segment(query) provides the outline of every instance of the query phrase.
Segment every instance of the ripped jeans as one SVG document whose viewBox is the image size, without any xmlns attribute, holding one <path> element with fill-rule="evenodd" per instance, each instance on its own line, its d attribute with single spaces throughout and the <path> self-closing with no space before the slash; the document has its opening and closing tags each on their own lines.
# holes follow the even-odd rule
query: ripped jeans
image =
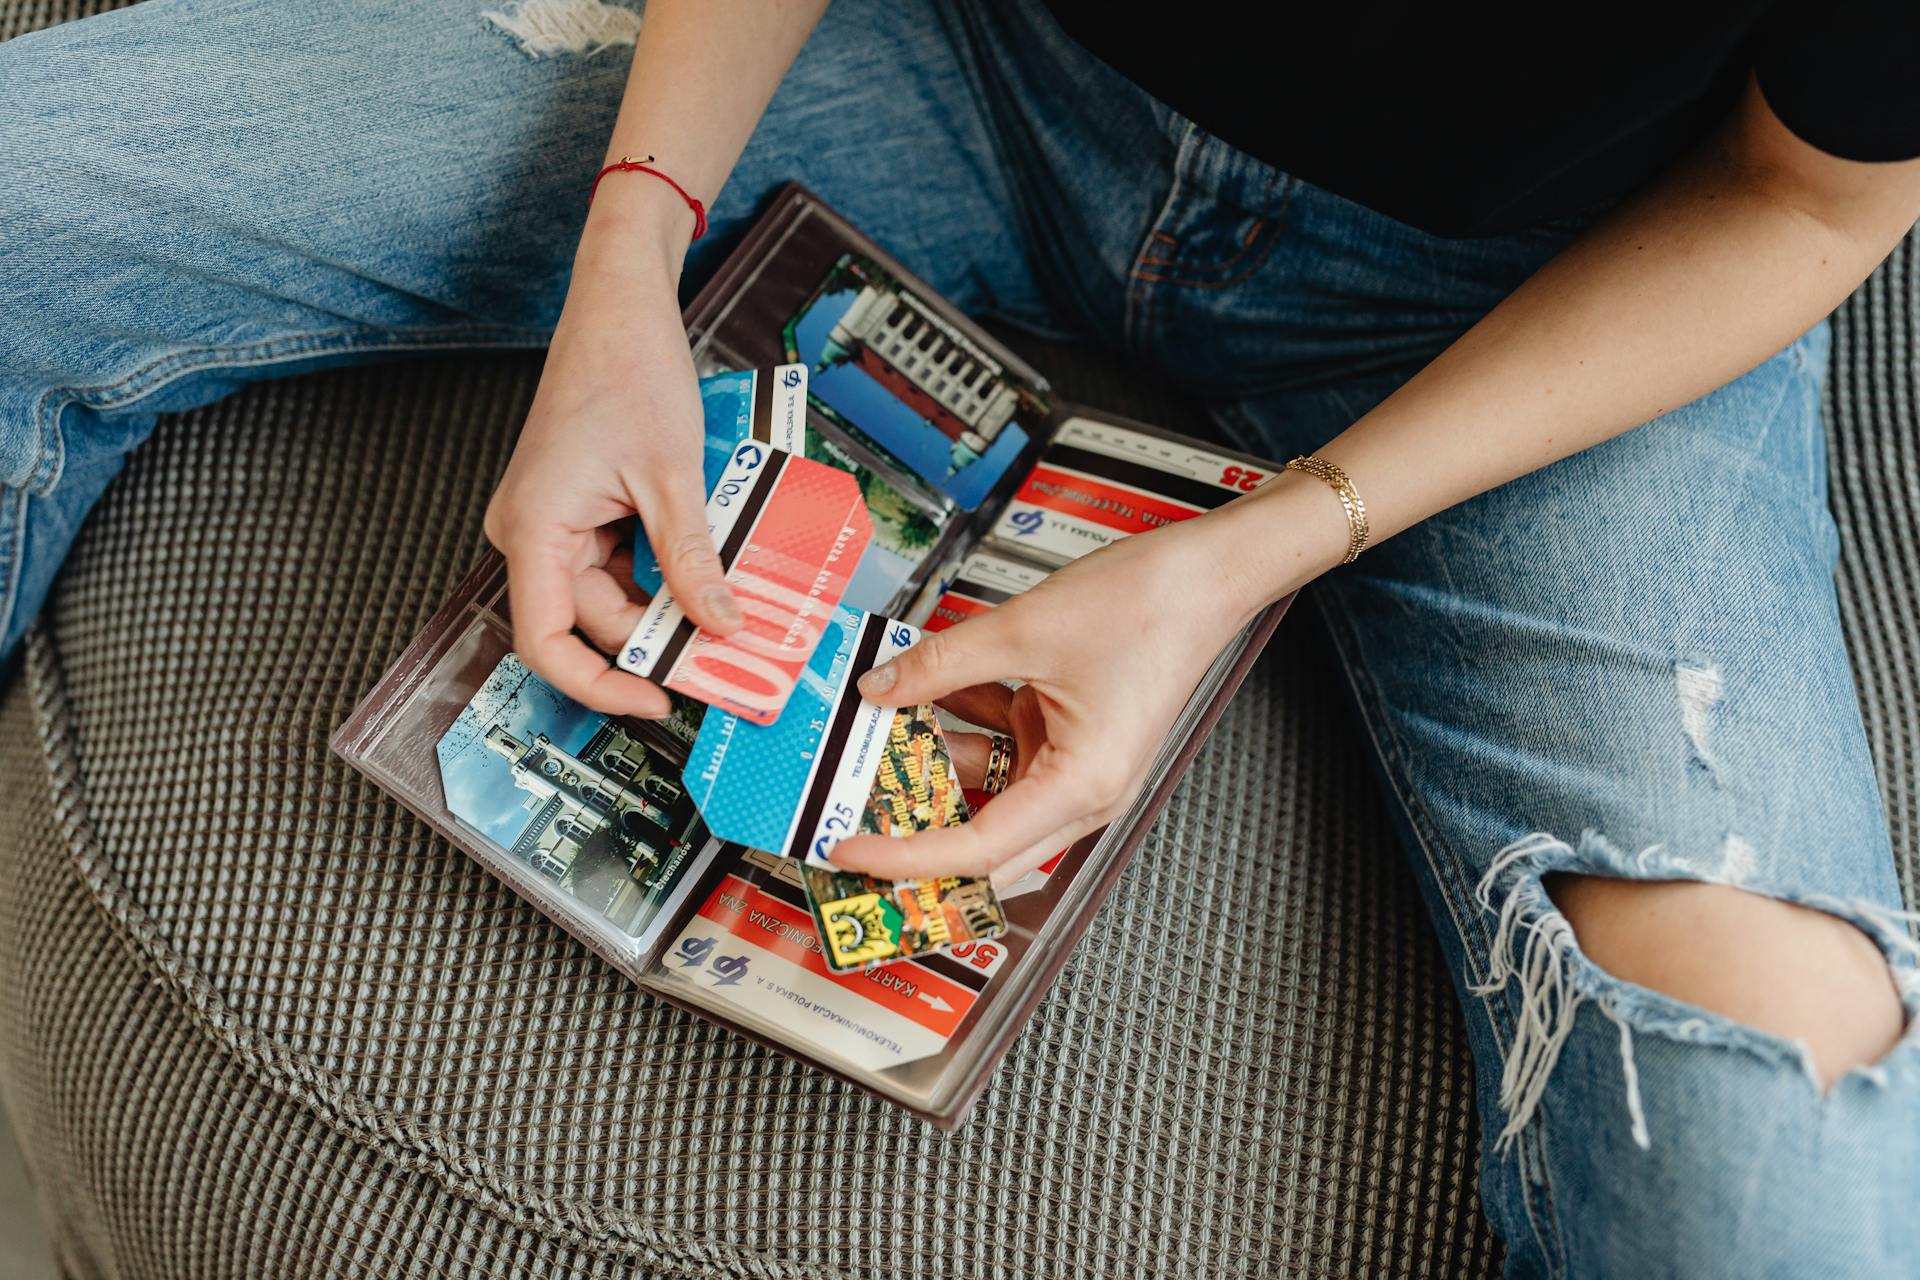
<svg viewBox="0 0 1920 1280">
<path fill-rule="evenodd" d="M 1912 947 L 1837 616 L 1819 401 L 1828 337 L 1821 325 L 1737 381 L 1607 443 L 1440 514 L 1315 584 L 1464 1006 L 1479 1066 L 1483 1202 L 1518 1276 L 1886 1275 L 1912 1271 L 1920 1250 L 1920 1076 L 1911 1032 L 1885 1060 L 1819 1092 L 1800 1046 L 1612 977 L 1588 960 L 1541 884 L 1551 870 L 1719 882 L 1811 905 L 1858 925 L 1910 980 Z M 588 0 L 152 1 L 0 46 L 0 641 L 10 651 L 39 608 L 76 528 L 157 413 L 207 403 L 249 380 L 413 350 L 543 345 L 558 314 L 585 205 L 626 72 L 633 14 Z M 1244 156 L 1177 115 L 1067 41 L 1032 0 L 948 4 L 838 0 L 777 94 L 688 264 L 697 285 L 782 180 L 802 179 L 966 309 L 1036 330 L 1108 343 L 1207 401 L 1224 436 L 1275 458 L 1313 449 L 1408 378 L 1578 232 L 1584 216 L 1495 239 L 1431 238 Z"/>
</svg>

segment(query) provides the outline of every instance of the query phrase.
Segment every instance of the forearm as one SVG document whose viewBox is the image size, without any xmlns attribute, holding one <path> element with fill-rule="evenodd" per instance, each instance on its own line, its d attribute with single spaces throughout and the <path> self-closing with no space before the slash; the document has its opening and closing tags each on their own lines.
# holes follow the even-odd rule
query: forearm
<svg viewBox="0 0 1920 1280">
<path fill-rule="evenodd" d="M 1757 139 L 1737 122 L 1724 137 L 1638 195 L 1559 254 L 1409 382 L 1318 452 L 1347 471 L 1364 497 L 1376 543 L 1460 501 L 1619 434 L 1724 384 L 1762 362 L 1841 302 L 1911 226 L 1920 208 L 1920 188 L 1911 166 L 1855 165 L 1825 157 L 1788 156 L 1817 175 L 1777 163 L 1774 149 L 1805 145 L 1763 134 Z M 1315 528 L 1305 543 L 1269 547 L 1265 586 L 1270 595 L 1293 588 L 1344 552 L 1344 522 L 1330 493 L 1309 478 L 1293 476 L 1245 505 L 1270 504 L 1268 527 Z"/>
<path fill-rule="evenodd" d="M 653 156 L 657 167 L 711 207 L 771 97 L 826 6 L 828 0 L 650 0 L 636 45 L 625 94 L 607 149 L 608 163 L 627 155 Z M 601 185 L 582 236 L 580 257 L 619 270 L 663 271 L 675 281 L 694 226 L 690 208 L 666 183 L 644 175 L 616 175 Z"/>
<path fill-rule="evenodd" d="M 649 174 L 611 174 L 594 194 L 542 376 L 517 448 L 486 515 L 487 536 L 507 557 L 516 650 L 527 664 L 570 697 L 603 711 L 647 717 L 666 715 L 670 706 L 659 688 L 608 666 L 604 653 L 622 642 L 635 621 L 631 577 L 609 525 L 636 516 L 656 552 L 666 583 L 698 626 L 725 635 L 743 622 L 705 527 L 700 397 L 676 293 L 681 265 L 696 222 L 674 187 Z M 650 0 L 607 156 L 645 155 L 702 203 L 714 201 L 780 80 L 824 8 L 825 0 Z"/>
</svg>

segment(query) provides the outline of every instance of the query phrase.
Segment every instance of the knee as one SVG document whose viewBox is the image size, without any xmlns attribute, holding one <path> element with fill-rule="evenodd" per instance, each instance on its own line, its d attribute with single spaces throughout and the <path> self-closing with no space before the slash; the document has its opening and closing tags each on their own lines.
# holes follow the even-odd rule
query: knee
<svg viewBox="0 0 1920 1280">
<path fill-rule="evenodd" d="M 1876 944 L 1855 926 L 1833 915 L 1728 886 L 1681 881 L 1639 881 L 1562 873 L 1548 878 L 1547 890 L 1569 922 L 1583 952 L 1597 966 L 1624 981 L 1643 986 L 1780 1037 L 1805 1043 L 1822 1086 L 1829 1087 L 1850 1069 L 1878 1062 L 1897 1042 L 1906 1020 L 1890 967 Z"/>
</svg>

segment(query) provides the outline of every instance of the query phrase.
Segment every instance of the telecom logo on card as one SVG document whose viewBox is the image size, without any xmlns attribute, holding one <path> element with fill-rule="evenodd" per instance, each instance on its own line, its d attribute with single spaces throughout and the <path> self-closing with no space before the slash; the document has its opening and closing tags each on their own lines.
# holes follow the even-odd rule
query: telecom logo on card
<svg viewBox="0 0 1920 1280">
<path fill-rule="evenodd" d="M 1266 473 L 1230 457 L 1111 423 L 1076 417 L 1063 424 L 1009 502 L 990 535 L 996 542 L 1057 566 L 1124 537 L 1181 521 L 1218 507 L 1265 481 Z"/>
</svg>

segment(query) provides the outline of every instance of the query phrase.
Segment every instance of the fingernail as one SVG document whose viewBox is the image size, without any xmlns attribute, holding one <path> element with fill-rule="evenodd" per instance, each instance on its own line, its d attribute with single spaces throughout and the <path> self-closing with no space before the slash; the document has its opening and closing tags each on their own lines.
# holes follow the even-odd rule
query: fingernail
<svg viewBox="0 0 1920 1280">
<path fill-rule="evenodd" d="M 895 685 L 897 676 L 893 664 L 889 663 L 874 667 L 861 677 L 858 683 L 859 690 L 864 696 L 873 697 L 883 695 Z"/>
<path fill-rule="evenodd" d="M 730 627 L 740 625 L 744 619 L 738 604 L 730 590 L 723 586 L 714 586 L 705 590 L 702 597 L 706 612 L 718 625 Z"/>
</svg>

